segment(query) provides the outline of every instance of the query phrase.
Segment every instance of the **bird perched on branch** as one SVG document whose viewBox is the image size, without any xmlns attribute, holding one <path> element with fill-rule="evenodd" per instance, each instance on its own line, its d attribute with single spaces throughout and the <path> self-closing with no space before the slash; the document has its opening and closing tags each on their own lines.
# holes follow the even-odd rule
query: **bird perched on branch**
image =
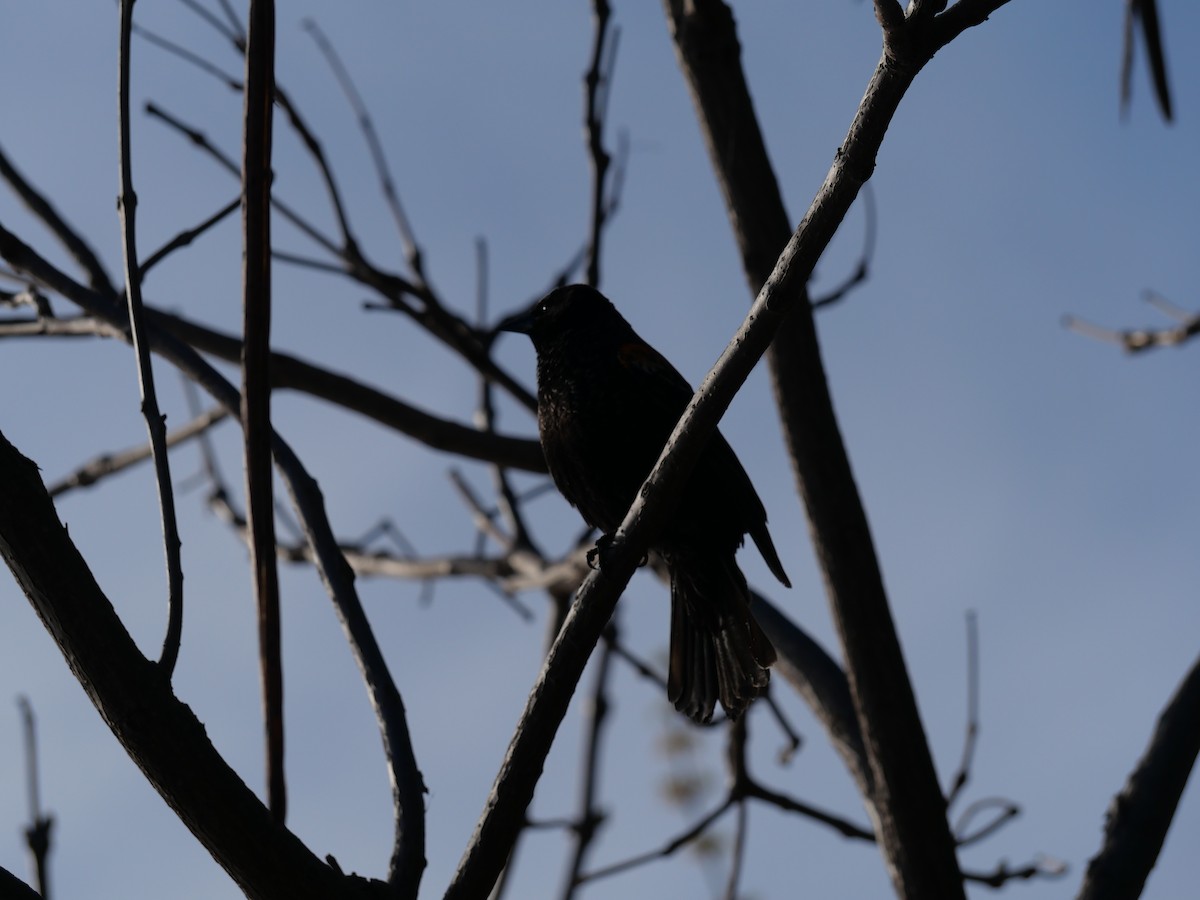
<svg viewBox="0 0 1200 900">
<path fill-rule="evenodd" d="M 687 382 L 663 356 L 642 340 L 606 297 L 587 285 L 557 288 L 528 310 L 503 320 L 497 329 L 530 335 L 537 354 L 538 414 L 540 437 L 548 468 L 559 490 L 590 524 L 608 535 L 615 533 L 694 392 Z M 675 707 L 697 721 L 709 721 L 718 699 L 731 719 L 739 716 L 767 683 L 776 651 L 751 614 L 748 585 L 734 558 L 748 532 L 771 570 L 783 585 L 791 587 L 767 529 L 765 509 L 732 449 L 719 433 L 714 433 L 704 448 L 674 512 L 650 548 L 662 556 L 670 572 L 672 605 L 668 694 Z"/>
</svg>

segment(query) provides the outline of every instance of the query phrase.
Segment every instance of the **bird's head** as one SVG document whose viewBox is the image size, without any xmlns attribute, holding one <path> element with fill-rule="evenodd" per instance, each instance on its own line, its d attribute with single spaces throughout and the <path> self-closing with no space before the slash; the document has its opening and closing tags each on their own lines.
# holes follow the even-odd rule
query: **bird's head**
<svg viewBox="0 0 1200 900">
<path fill-rule="evenodd" d="M 555 289 L 526 310 L 510 316 L 498 323 L 495 330 L 526 334 L 531 338 L 536 348 L 541 348 L 551 339 L 596 338 L 602 333 L 630 328 L 607 298 L 594 288 L 580 283 Z"/>
</svg>

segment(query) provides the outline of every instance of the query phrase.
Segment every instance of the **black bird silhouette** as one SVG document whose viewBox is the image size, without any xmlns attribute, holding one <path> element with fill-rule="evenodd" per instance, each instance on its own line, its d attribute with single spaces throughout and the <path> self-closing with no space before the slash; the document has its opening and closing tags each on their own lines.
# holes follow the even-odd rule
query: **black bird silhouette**
<svg viewBox="0 0 1200 900">
<path fill-rule="evenodd" d="M 549 471 L 559 490 L 590 524 L 609 535 L 616 531 L 694 392 L 670 362 L 639 337 L 606 297 L 586 284 L 557 288 L 528 310 L 503 320 L 496 329 L 530 335 L 537 354 L 538 417 L 541 442 Z M 734 558 L 748 532 L 779 582 L 791 587 L 767 529 L 765 508 L 733 451 L 720 433 L 714 433 L 704 448 L 675 511 L 650 548 L 662 556 L 670 572 L 672 605 L 668 695 L 675 707 L 697 721 L 710 721 L 717 699 L 731 718 L 739 716 L 767 683 L 776 652 L 750 612 L 748 585 Z"/>
</svg>

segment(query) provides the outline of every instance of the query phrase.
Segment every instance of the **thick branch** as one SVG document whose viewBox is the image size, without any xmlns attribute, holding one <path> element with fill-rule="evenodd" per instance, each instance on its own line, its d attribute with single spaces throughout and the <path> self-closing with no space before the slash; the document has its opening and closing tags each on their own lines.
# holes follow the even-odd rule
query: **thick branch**
<svg viewBox="0 0 1200 900">
<path fill-rule="evenodd" d="M 752 291 L 758 295 L 752 316 L 762 311 L 782 321 L 769 359 L 784 427 L 846 657 L 873 785 L 872 804 L 884 853 L 898 892 L 904 897 L 962 897 L 963 889 L 942 797 L 888 605 L 870 531 L 832 405 L 805 285 L 816 263 L 872 170 L 885 132 L 907 88 L 935 50 L 1000 2 L 961 2 L 942 16 L 920 15 L 902 23 L 896 3 L 875 3 L 884 27 L 885 50 L 829 173 L 796 232 L 788 239 L 790 227 L 741 68 L 740 50 L 731 12 L 720 0 L 665 1 L 679 60 L 689 83 Z"/>
<path fill-rule="evenodd" d="M 273 453 L 278 470 L 288 491 L 313 554 L 316 567 L 330 595 L 365 683 L 383 738 L 396 808 L 419 809 L 425 789 L 413 754 L 403 703 L 370 627 L 354 587 L 354 577 L 334 537 L 319 488 L 279 433 L 272 433 Z M 119 329 L 126 327 L 120 310 L 110 299 L 75 282 L 39 256 L 12 233 L 0 226 L 0 256 L 16 269 L 81 306 L 85 311 Z M 240 393 L 192 348 L 164 330 L 150 328 L 151 348 L 182 370 L 231 413 L 239 413 Z M 122 722 L 114 721 L 110 726 L 122 738 Z"/>
<path fill-rule="evenodd" d="M 526 471 L 545 472 L 546 467 L 538 441 L 489 433 L 431 415 L 363 383 L 283 353 L 273 352 L 270 367 L 273 387 L 299 390 L 361 414 L 411 437 L 435 449 Z M 230 361 L 240 359 L 241 340 L 178 316 L 147 309 L 149 318 L 196 349 Z"/>
<path fill-rule="evenodd" d="M 191 709 L 175 698 L 161 669 L 141 655 L 59 521 L 34 465 L 0 436 L 0 553 L 96 708 L 161 795 L 250 898 L 319 898 L 384 896 L 382 884 L 336 873 L 307 849 L 293 834 L 274 822 L 264 806 L 217 753 Z"/>
<path fill-rule="evenodd" d="M 1104 845 L 1090 863 L 1078 900 L 1130 900 L 1141 896 L 1145 882 L 1157 860 L 1180 798 L 1200 750 L 1200 662 L 1199 658 L 1187 674 L 1162 714 L 1147 750 L 1122 791 L 1115 797 L 1108 811 Z"/>
<path fill-rule="evenodd" d="M 272 353 L 270 369 L 272 388 L 297 390 L 364 416 L 437 450 L 518 470 L 545 473 L 546 467 L 539 442 L 535 439 L 519 438 L 486 431 L 432 415 L 352 378 L 277 351 Z M 234 363 L 241 357 L 241 341 L 237 338 L 182 317 L 146 307 L 147 319 L 199 351 Z M 75 336 L 91 335 L 124 338 L 125 333 L 100 319 L 76 317 L 71 318 L 0 322 L 0 337 Z"/>
</svg>

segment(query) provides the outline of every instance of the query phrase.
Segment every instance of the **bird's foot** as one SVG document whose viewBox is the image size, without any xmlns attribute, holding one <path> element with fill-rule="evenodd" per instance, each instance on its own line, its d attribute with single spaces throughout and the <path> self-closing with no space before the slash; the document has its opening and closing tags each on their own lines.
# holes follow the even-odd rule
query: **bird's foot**
<svg viewBox="0 0 1200 900">
<path fill-rule="evenodd" d="M 612 549 L 614 542 L 614 534 L 604 534 L 599 537 L 594 547 L 587 551 L 586 560 L 589 568 L 597 570 L 602 569 L 604 565 L 604 558 Z M 637 564 L 639 568 L 645 566 L 648 562 L 648 554 L 644 554 Z"/>
<path fill-rule="evenodd" d="M 598 539 L 594 547 L 589 550 L 586 555 L 586 561 L 590 569 L 599 570 L 603 565 L 603 556 L 608 552 L 612 545 L 614 537 L 610 534 L 603 534 Z"/>
</svg>

